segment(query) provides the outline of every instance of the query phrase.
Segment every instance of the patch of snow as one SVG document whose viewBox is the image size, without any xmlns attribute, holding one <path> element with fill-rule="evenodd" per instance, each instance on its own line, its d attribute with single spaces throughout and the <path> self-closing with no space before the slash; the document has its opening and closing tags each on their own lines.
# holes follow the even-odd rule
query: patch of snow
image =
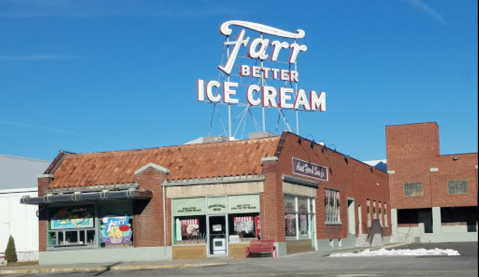
<svg viewBox="0 0 479 277">
<path fill-rule="evenodd" d="M 398 250 L 394 249 L 389 250 L 382 248 L 381 249 L 372 251 L 368 249 L 364 251 L 356 253 L 335 253 L 330 255 L 330 257 L 358 257 L 381 256 L 434 256 L 439 255 L 456 256 L 460 255 L 458 251 L 450 249 L 443 250 L 438 248 L 432 249 L 427 250 L 423 248 L 419 249 L 402 249 Z"/>
</svg>

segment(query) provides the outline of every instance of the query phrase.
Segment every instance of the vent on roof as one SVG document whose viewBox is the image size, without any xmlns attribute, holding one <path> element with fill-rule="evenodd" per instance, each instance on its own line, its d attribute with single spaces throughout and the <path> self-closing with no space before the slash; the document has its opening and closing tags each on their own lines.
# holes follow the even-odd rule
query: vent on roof
<svg viewBox="0 0 479 277">
<path fill-rule="evenodd" d="M 212 136 L 210 137 L 201 137 L 192 141 L 185 143 L 186 144 L 195 144 L 210 143 L 217 142 L 228 141 L 228 138 L 223 136 Z"/>
<path fill-rule="evenodd" d="M 262 132 L 257 132 L 249 133 L 248 136 L 249 139 L 255 139 L 262 138 L 273 137 L 274 135 L 273 133 L 266 131 L 260 131 Z"/>
</svg>

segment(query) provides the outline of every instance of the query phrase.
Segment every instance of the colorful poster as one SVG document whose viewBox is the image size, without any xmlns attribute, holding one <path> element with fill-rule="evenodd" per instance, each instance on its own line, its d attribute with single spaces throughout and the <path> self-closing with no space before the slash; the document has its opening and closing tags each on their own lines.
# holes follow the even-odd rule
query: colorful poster
<svg viewBox="0 0 479 277">
<path fill-rule="evenodd" d="M 107 244 L 127 244 L 131 243 L 132 234 L 131 225 L 129 222 L 130 217 L 126 214 L 122 216 L 109 215 L 102 218 L 101 221 L 102 224 L 100 228 L 100 234 L 101 242 Z"/>
<path fill-rule="evenodd" d="M 51 220 L 51 229 L 54 230 L 61 229 L 84 228 L 93 227 L 93 215 L 91 215 L 87 209 L 82 207 L 78 208 L 67 207 L 63 207 L 58 209 Z"/>
<path fill-rule="evenodd" d="M 248 216 L 244 217 L 234 217 L 234 229 L 236 233 L 251 234 L 253 234 L 255 230 L 254 225 L 253 217 L 251 216 Z"/>
<path fill-rule="evenodd" d="M 184 237 L 198 237 L 199 233 L 199 219 L 187 219 L 185 220 L 181 220 L 181 235 Z"/>
</svg>

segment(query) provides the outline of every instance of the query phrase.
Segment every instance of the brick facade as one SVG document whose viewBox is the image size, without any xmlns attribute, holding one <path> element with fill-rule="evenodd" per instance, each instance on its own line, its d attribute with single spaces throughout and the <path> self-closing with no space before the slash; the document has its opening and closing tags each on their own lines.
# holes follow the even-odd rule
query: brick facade
<svg viewBox="0 0 479 277">
<path fill-rule="evenodd" d="M 137 191 L 151 191 L 153 198 L 146 200 L 133 199 L 133 247 L 155 247 L 172 246 L 173 235 L 172 230 L 172 198 L 197 197 L 216 195 L 259 195 L 261 224 L 261 239 L 272 240 L 286 247 L 286 254 L 313 250 L 311 239 L 295 240 L 291 238 L 286 239 L 285 226 L 285 191 L 293 195 L 315 199 L 316 237 L 312 239 L 329 240 L 351 238 L 351 228 L 356 235 L 360 233 L 367 233 L 367 199 L 381 203 L 383 211 L 387 203 L 387 222 L 391 222 L 388 174 L 348 156 L 288 132 L 283 132 L 281 137 L 215 143 L 120 152 L 67 155 L 56 165 L 54 174 L 59 179 L 47 178 L 38 179 L 39 196 L 43 196 L 47 189 L 65 189 L 72 181 L 80 190 L 95 185 L 101 190 L 106 189 L 112 184 L 138 184 Z M 328 180 L 324 181 L 294 173 L 292 159 L 295 158 L 328 168 Z M 340 222 L 333 224 L 325 224 L 325 189 L 340 191 Z M 195 255 L 186 245 L 172 247 L 172 258 L 199 258 L 207 256 L 208 246 L 194 245 Z M 40 251 L 46 251 L 46 212 L 42 211 L 40 215 L 39 227 L 40 231 Z M 207 180 L 225 179 L 226 184 L 209 185 Z M 353 228 L 349 227 L 348 213 L 354 212 L 355 220 Z M 246 176 L 254 176 L 254 182 L 234 182 Z M 283 175 L 302 182 L 298 184 L 284 182 Z M 246 245 L 232 246 L 236 248 L 235 257 Z M 384 236 L 389 236 L 391 232 L 388 226 L 384 226 Z M 165 184 L 174 197 L 163 195 L 166 191 Z M 220 159 L 212 161 L 210 153 L 215 153 Z M 349 200 L 354 201 L 354 207 L 348 209 Z M 181 194 L 182 189 L 187 189 L 190 194 Z M 192 180 L 200 180 L 200 183 L 187 183 Z M 224 189 L 211 191 L 215 187 Z M 361 205 L 361 215 L 357 212 Z M 379 208 L 375 211 L 379 216 Z"/>
<path fill-rule="evenodd" d="M 373 168 L 357 160 L 331 149 L 326 149 L 322 151 L 323 146 L 315 143 L 311 148 L 311 142 L 293 134 L 288 134 L 285 138 L 279 158 L 278 164 L 280 175 L 284 174 L 317 182 L 319 182 L 319 187 L 316 196 L 316 221 L 317 239 L 340 239 L 348 237 L 348 217 L 347 212 L 348 202 L 348 198 L 354 199 L 355 207 L 354 207 L 356 222 L 356 234 L 360 233 L 358 228 L 362 228 L 362 233 L 366 234 L 368 230 L 366 224 L 366 203 L 367 199 L 375 200 L 378 204 L 380 200 L 384 208 L 384 203 L 387 203 L 387 222 L 391 222 L 390 214 L 389 195 L 389 185 L 388 174 L 384 172 Z M 340 194 L 340 211 L 341 225 L 325 225 L 325 218 L 324 193 L 325 188 L 339 190 Z M 297 175 L 293 173 L 292 162 L 293 157 L 319 165 L 327 167 L 329 171 L 328 181 L 321 181 L 301 175 Z M 384 235 L 388 236 L 392 233 L 387 226 L 384 230 Z M 361 215 L 358 215 L 358 205 L 361 205 Z M 359 216 L 361 217 L 362 226 L 358 226 Z M 377 207 L 376 214 L 380 213 Z"/>
<path fill-rule="evenodd" d="M 477 169 L 478 157 L 477 153 L 448 155 L 440 155 L 439 148 L 439 128 L 436 122 L 424 123 L 404 125 L 386 126 L 387 167 L 390 173 L 391 203 L 393 209 L 413 209 L 437 207 L 448 207 L 477 206 Z M 468 193 L 451 195 L 448 192 L 448 180 L 455 180 L 462 179 L 467 180 L 468 188 Z M 423 196 L 404 196 L 404 183 L 421 182 L 423 186 Z"/>
</svg>

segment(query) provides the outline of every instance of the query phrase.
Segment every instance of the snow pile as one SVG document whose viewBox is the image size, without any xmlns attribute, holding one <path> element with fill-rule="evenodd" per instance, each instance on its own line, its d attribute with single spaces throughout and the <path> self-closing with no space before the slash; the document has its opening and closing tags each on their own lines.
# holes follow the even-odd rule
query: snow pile
<svg viewBox="0 0 479 277">
<path fill-rule="evenodd" d="M 460 255 L 458 251 L 450 249 L 445 250 L 436 248 L 427 250 L 423 248 L 419 249 L 412 249 L 414 250 L 406 249 L 399 250 L 393 249 L 389 250 L 382 248 L 381 249 L 372 251 L 368 249 L 364 251 L 356 253 L 339 253 L 331 254 L 330 257 L 359 257 L 382 256 L 434 256 L 439 255 L 456 256 Z"/>
</svg>

